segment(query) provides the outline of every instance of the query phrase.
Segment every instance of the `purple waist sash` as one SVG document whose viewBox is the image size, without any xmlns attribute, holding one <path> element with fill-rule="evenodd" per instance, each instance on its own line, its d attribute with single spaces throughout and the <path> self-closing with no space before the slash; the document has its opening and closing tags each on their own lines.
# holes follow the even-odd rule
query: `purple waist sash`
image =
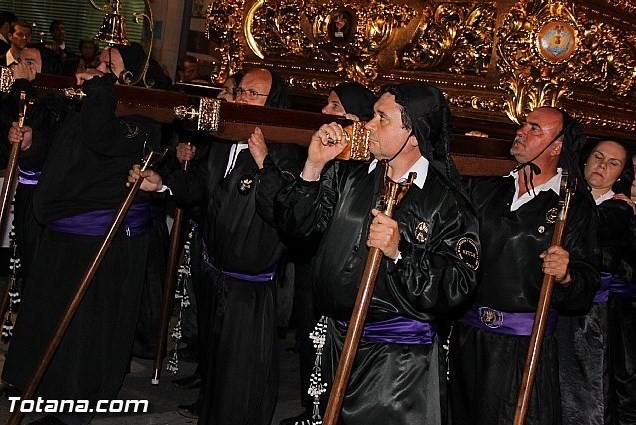
<svg viewBox="0 0 636 425">
<path fill-rule="evenodd" d="M 18 167 L 18 181 L 20 184 L 31 185 L 37 185 L 39 181 L 39 178 L 42 172 L 36 171 L 23 170 Z"/>
<path fill-rule="evenodd" d="M 492 332 L 510 335 L 523 336 L 531 336 L 535 316 L 535 312 L 527 313 L 515 313 L 499 311 L 489 307 L 474 304 L 463 318 L 463 322 L 468 325 Z M 550 309 L 548 316 L 545 333 L 548 337 L 554 333 L 556 326 L 558 315 L 556 310 Z"/>
<path fill-rule="evenodd" d="M 254 275 L 240 273 L 223 270 L 213 264 L 209 257 L 204 255 L 203 262 L 209 267 L 216 271 L 228 276 L 241 280 L 252 282 L 268 282 L 274 280 L 276 273 L 276 265 L 272 266 L 266 270 L 258 274 Z"/>
<path fill-rule="evenodd" d="M 394 318 L 382 321 L 370 323 L 365 323 L 362 336 L 363 341 L 374 343 L 387 343 L 411 345 L 433 344 L 436 334 L 436 326 L 428 322 L 423 322 L 400 316 Z M 336 322 L 342 327 L 346 329 L 349 323 L 345 321 Z"/>
<path fill-rule="evenodd" d="M 596 293 L 593 300 L 594 303 L 604 303 L 608 301 L 609 297 L 610 288 L 612 280 L 612 274 L 605 272 L 601 272 L 600 275 L 601 276 L 600 281 L 600 288 Z"/>
<path fill-rule="evenodd" d="M 97 210 L 77 215 L 56 220 L 46 225 L 52 230 L 64 233 L 92 236 L 104 236 L 113 222 L 116 210 L 112 209 L 106 210 Z M 147 233 L 150 228 L 151 223 L 150 206 L 149 202 L 141 204 L 133 204 L 127 213 L 122 224 L 122 228 L 128 237 L 136 237 Z"/>
<path fill-rule="evenodd" d="M 205 264 L 212 269 L 225 275 L 241 280 L 252 282 L 268 282 L 274 280 L 276 275 L 277 265 L 275 264 L 263 271 L 255 275 L 233 272 L 225 270 L 215 264 L 214 263 L 208 252 L 207 246 L 204 240 L 202 240 L 202 257 L 204 264 Z"/>
<path fill-rule="evenodd" d="M 636 297 L 636 282 L 629 282 L 624 279 L 617 276 L 612 276 L 610 289 L 609 290 L 612 295 L 623 298 L 629 298 Z"/>
</svg>

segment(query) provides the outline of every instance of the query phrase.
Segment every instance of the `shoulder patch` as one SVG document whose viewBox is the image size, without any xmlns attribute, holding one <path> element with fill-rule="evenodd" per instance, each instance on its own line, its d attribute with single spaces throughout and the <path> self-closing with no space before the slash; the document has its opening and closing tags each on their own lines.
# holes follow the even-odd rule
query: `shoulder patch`
<svg viewBox="0 0 636 425">
<path fill-rule="evenodd" d="M 122 120 L 121 123 L 124 133 L 124 137 L 130 139 L 134 138 L 138 135 L 140 131 L 140 126 L 132 122 Z"/>
<path fill-rule="evenodd" d="M 416 240 L 421 243 L 425 243 L 427 239 L 430 226 L 429 225 L 426 221 L 421 221 L 423 222 L 418 223 L 416 227 L 414 232 Z"/>
<path fill-rule="evenodd" d="M 462 237 L 457 243 L 455 249 L 458 256 L 469 268 L 473 270 L 477 270 L 479 265 L 479 250 L 476 243 L 472 239 L 467 237 Z"/>
</svg>

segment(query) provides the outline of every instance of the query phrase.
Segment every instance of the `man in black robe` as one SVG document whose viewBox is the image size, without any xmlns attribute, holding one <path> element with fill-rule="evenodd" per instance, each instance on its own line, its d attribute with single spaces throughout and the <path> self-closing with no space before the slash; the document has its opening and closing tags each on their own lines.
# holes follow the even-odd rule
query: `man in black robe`
<svg viewBox="0 0 636 425">
<path fill-rule="evenodd" d="M 276 277 L 285 246 L 273 224 L 273 198 L 285 179 L 299 173 L 304 151 L 296 145 L 257 145 L 249 143 L 212 143 L 206 158 L 197 162 L 190 171 L 161 176 L 151 171 L 141 174 L 146 178 L 141 189 L 157 191 L 167 186 L 181 206 L 202 204 L 201 233 L 205 247 L 203 273 L 211 286 L 208 326 L 203 332 L 208 332 L 203 349 L 206 359 L 203 383 L 199 398 L 201 405 L 198 424 L 245 424 L 266 425 L 271 422 L 278 394 L 278 372 L 276 338 Z M 253 69 L 245 73 L 236 91 L 236 102 L 262 106 L 289 107 L 285 82 L 275 73 L 266 69 Z M 138 167 L 134 167 L 129 180 L 134 182 L 139 176 Z M 257 127 L 252 137 L 262 138 L 262 132 Z"/>
<path fill-rule="evenodd" d="M 130 66 L 138 60 L 129 55 L 130 51 L 123 48 L 105 48 L 102 54 L 100 67 L 78 74 L 78 82 L 82 83 L 86 96 L 79 111 L 68 115 L 49 150 L 33 201 L 36 219 L 45 226 L 34 257 L 34 266 L 29 277 L 14 335 L 3 370 L 3 380 L 22 389 L 39 361 L 50 338 L 113 219 L 116 210 L 127 191 L 125 183 L 127 170 L 144 155 L 145 149 L 159 143 L 159 126 L 147 118 L 136 116 L 117 118 L 115 114 L 117 99 L 113 89 L 118 77 L 127 70 L 134 75 L 141 70 Z M 132 206 L 93 279 L 35 394 L 45 399 L 88 400 L 93 408 L 97 400 L 111 400 L 116 398 L 127 370 L 138 314 L 148 246 L 148 230 L 151 222 L 150 207 L 146 194 L 140 194 Z M 44 423 L 87 424 L 95 413 L 72 413 L 66 412 L 43 418 Z"/>
<path fill-rule="evenodd" d="M 321 230 L 322 237 L 313 265 L 317 311 L 328 317 L 317 326 L 327 334 L 323 347 L 320 343 L 325 334 L 315 336 L 322 358 L 322 375 L 329 387 L 335 372 L 370 247 L 378 248 L 384 253 L 362 337 L 346 392 L 340 417 L 343 424 L 444 424 L 443 363 L 436 333 L 436 319 L 445 315 L 449 307 L 461 304 L 473 290 L 479 259 L 477 221 L 467 200 L 460 191 L 457 172 L 449 154 L 448 104 L 438 88 L 422 83 L 407 83 L 388 87 L 374 106 L 374 117 L 365 126 L 370 131 L 369 148 L 376 160 L 371 163 L 332 161 L 345 147 L 342 128 L 335 123 L 322 126 L 312 137 L 308 156 L 301 177 L 278 193 L 276 201 L 278 223 L 286 232 L 300 237 Z M 418 176 L 391 218 L 377 210 L 385 166 L 388 178 L 398 181 L 415 172 Z M 313 382 L 312 392 L 317 398 L 323 387 L 321 382 Z M 319 419 L 316 408 L 314 420 Z"/>
<path fill-rule="evenodd" d="M 541 284 L 544 273 L 555 276 L 552 306 L 539 361 L 526 424 L 552 425 L 561 423 L 557 350 L 554 332 L 557 312 L 584 311 L 590 307 L 599 281 L 596 231 L 597 221 L 593 202 L 584 189 L 574 193 L 568 217 L 562 246 L 550 246 L 557 214 L 562 168 L 567 168 L 572 175 L 579 175 L 577 158 L 585 139 L 577 123 L 565 113 L 555 108 L 543 107 L 531 112 L 517 134 L 510 151 L 520 165 L 506 177 L 472 179 L 469 183 L 469 194 L 480 220 L 480 236 L 483 252 L 474 304 L 453 329 L 450 348 L 450 380 L 453 425 L 507 425 L 512 424 Z"/>
</svg>

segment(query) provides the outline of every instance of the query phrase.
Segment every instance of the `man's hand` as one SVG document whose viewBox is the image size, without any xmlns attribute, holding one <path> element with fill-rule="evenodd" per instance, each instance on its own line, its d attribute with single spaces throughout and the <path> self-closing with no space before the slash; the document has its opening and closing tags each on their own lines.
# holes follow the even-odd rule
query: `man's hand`
<svg viewBox="0 0 636 425">
<path fill-rule="evenodd" d="M 178 160 L 182 163 L 192 160 L 194 158 L 196 151 L 196 147 L 188 143 L 178 143 L 176 150 L 176 156 Z"/>
<path fill-rule="evenodd" d="M 318 131 L 312 136 L 308 152 L 308 156 L 302 174 L 304 179 L 310 181 L 318 180 L 325 165 L 343 152 L 347 145 L 343 128 L 338 124 L 334 122 L 333 123 L 322 125 Z"/>
<path fill-rule="evenodd" d="M 371 224 L 367 244 L 370 247 L 375 247 L 381 249 L 385 256 L 386 256 L 394 260 L 398 258 L 398 245 L 401 237 L 399 230 L 398 222 L 389 217 L 385 214 L 376 209 L 372 209 L 371 211 L 374 218 Z"/>
<path fill-rule="evenodd" d="M 153 170 L 146 170 L 142 172 L 140 164 L 135 164 L 129 172 L 127 187 L 131 185 L 141 178 L 145 178 L 144 179 L 141 184 L 140 189 L 145 191 L 154 192 L 161 190 L 163 186 L 161 176 Z"/>
<path fill-rule="evenodd" d="M 569 263 L 569 252 L 560 246 L 554 245 L 549 247 L 546 251 L 542 252 L 539 257 L 543 259 L 542 271 L 546 274 L 555 276 L 555 281 L 563 286 L 567 286 L 572 280 L 568 269 Z"/>
<path fill-rule="evenodd" d="M 34 80 L 36 75 L 36 71 L 30 66 L 25 62 L 19 62 L 21 63 L 16 63 L 11 66 L 11 68 L 14 79 L 20 79 L 22 78 L 27 80 L 30 82 Z"/>
<path fill-rule="evenodd" d="M 90 80 L 91 79 L 95 77 L 100 77 L 104 75 L 102 72 L 94 68 L 90 68 L 80 72 L 76 73 L 76 74 L 77 85 L 82 85 L 84 81 Z"/>
<path fill-rule="evenodd" d="M 268 149 L 262 132 L 260 128 L 256 127 L 253 133 L 248 139 L 248 144 L 249 150 L 259 169 L 262 169 L 263 167 L 264 160 L 268 153 Z"/>
<path fill-rule="evenodd" d="M 8 134 L 8 139 L 10 143 L 22 143 L 21 148 L 22 151 L 29 149 L 32 144 L 32 139 L 33 133 L 31 127 L 27 126 L 20 127 L 17 122 L 13 122 Z"/>
</svg>

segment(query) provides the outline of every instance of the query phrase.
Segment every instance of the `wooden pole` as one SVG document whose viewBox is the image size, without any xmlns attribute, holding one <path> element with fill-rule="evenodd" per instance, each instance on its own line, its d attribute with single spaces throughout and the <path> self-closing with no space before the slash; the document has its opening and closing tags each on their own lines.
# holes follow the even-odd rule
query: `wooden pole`
<svg viewBox="0 0 636 425">
<path fill-rule="evenodd" d="M 359 288 L 356 300 L 338 365 L 323 420 L 323 425 L 336 425 L 339 416 L 353 365 L 364 326 L 366 316 L 372 297 L 378 271 L 382 261 L 383 253 L 379 248 L 371 247 Z M 386 208 L 384 213 L 391 218 L 394 209 L 404 195 L 415 178 L 415 173 L 411 173 L 409 180 L 406 184 L 400 185 L 394 182 L 389 182 L 385 192 Z"/>
<path fill-rule="evenodd" d="M 549 314 L 555 280 L 553 275 L 544 274 L 540 295 L 529 343 L 528 351 L 514 417 L 513 425 L 524 425 L 529 408 L 533 386 L 540 357 L 541 349 Z M 555 226 L 552 238 L 551 245 L 561 246 L 570 202 L 571 192 L 567 187 L 567 184 L 562 181 L 561 186 L 561 209 L 557 220 Z M 567 174 L 564 170 L 563 177 L 567 182 Z"/>
<path fill-rule="evenodd" d="M 119 209 L 116 214 L 113 222 L 108 230 L 93 259 L 86 270 L 79 284 L 75 293 L 68 304 L 65 311 L 44 352 L 34 371 L 25 385 L 22 396 L 23 400 L 32 398 L 61 341 L 73 318 L 95 274 L 99 268 L 134 199 L 144 179 L 138 179 L 130 188 Z M 10 415 L 7 425 L 17 425 L 22 421 L 23 413 L 19 408 Z M 143 171 L 154 162 L 155 156 L 163 156 L 152 151 L 141 170 Z"/>
</svg>

